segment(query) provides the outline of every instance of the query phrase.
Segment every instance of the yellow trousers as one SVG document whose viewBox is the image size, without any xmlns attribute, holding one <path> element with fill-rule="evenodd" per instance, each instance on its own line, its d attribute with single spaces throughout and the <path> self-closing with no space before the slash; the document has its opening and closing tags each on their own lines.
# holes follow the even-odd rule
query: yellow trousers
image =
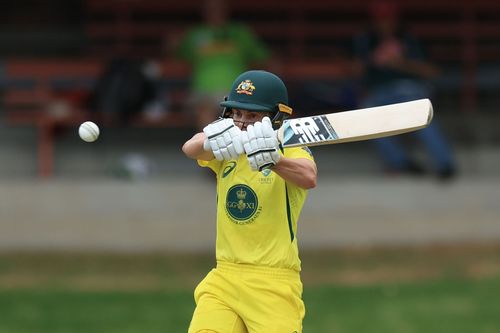
<svg viewBox="0 0 500 333">
<path fill-rule="evenodd" d="M 302 300 L 302 285 L 299 273 L 291 270 L 241 264 L 235 264 L 224 262 L 218 262 L 216 267 L 204 278 L 196 288 L 194 294 L 196 306 L 188 333 L 214 332 L 219 333 L 302 333 L 302 323 L 305 313 L 304 304 Z"/>
</svg>

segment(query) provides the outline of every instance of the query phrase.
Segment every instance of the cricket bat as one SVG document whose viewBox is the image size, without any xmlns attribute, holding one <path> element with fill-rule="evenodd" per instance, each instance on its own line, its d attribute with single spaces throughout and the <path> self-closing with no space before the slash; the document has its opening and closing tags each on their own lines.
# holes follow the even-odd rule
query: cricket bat
<svg viewBox="0 0 500 333">
<path fill-rule="evenodd" d="M 405 133 L 421 129 L 429 125 L 433 116 L 433 108 L 430 99 L 420 99 L 412 101 L 381 106 L 329 114 L 305 117 L 285 120 L 283 124 L 277 131 L 278 139 L 284 147 L 316 146 L 366 140 Z"/>
</svg>

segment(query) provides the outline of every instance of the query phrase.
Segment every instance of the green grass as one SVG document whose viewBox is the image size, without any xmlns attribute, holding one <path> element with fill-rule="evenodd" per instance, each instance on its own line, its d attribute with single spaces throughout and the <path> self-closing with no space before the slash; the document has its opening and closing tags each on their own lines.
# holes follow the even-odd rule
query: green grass
<svg viewBox="0 0 500 333">
<path fill-rule="evenodd" d="M 475 333 L 500 332 L 500 278 L 470 281 L 439 281 L 357 287 L 337 287 L 333 286 L 313 287 L 306 290 L 304 297 L 307 307 L 307 315 L 304 322 L 304 332 L 385 332 L 452 332 L 456 333 L 465 332 Z M 190 290 L 177 291 L 95 292 L 44 290 L 12 290 L 0 292 L 0 332 L 109 332 L 185 332 L 194 306 Z"/>
<path fill-rule="evenodd" d="M 407 284 L 394 284 L 365 287 L 329 287 L 315 288 L 305 292 L 304 298 L 308 309 L 308 314 L 305 319 L 304 326 L 305 332 L 366 332 L 377 333 L 448 332 L 461 333 L 500 332 L 500 279 L 458 281 L 443 280 L 428 282 L 415 282 Z"/>
<path fill-rule="evenodd" d="M 193 302 L 189 291 L 175 292 L 96 292 L 36 290 L 0 291 L 0 332 L 48 332 L 54 333 L 73 332 L 124 332 L 186 332 L 193 309 Z"/>
<path fill-rule="evenodd" d="M 337 250 L 303 254 L 306 313 L 304 332 L 325 333 L 362 332 L 379 333 L 439 333 L 489 333 L 500 332 L 500 246 L 481 247 Z M 0 333 L 117 332 L 186 332 L 194 306 L 192 294 L 193 288 L 213 264 L 213 255 L 145 254 L 129 255 L 73 254 L 15 254 L 0 254 Z"/>
</svg>

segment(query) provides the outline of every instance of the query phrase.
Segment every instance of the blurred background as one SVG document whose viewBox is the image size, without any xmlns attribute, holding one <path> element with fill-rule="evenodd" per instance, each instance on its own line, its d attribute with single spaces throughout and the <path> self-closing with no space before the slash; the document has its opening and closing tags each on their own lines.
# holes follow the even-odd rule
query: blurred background
<svg viewBox="0 0 500 333">
<path fill-rule="evenodd" d="M 423 97 L 431 97 L 435 113 L 432 130 L 416 135 L 397 136 L 398 142 L 359 142 L 313 148 L 319 171 L 318 187 L 311 191 L 300 220 L 298 237 L 303 261 L 304 298 L 307 310 L 304 332 L 500 332 L 500 150 L 500 93 L 500 3 L 492 0 L 381 1 L 253 1 L 249 2 L 144 0 L 25 0 L 0 3 L 0 325 L 0 332 L 186 332 L 194 306 L 192 290 L 214 264 L 215 224 L 215 181 L 179 150 L 182 144 L 220 111 L 214 102 L 221 100 L 236 74 L 248 68 L 263 68 L 276 73 L 286 82 L 295 116 L 322 114 Z M 101 137 L 92 144 L 78 138 L 78 125 L 85 120 L 94 120 L 101 128 Z"/>
</svg>

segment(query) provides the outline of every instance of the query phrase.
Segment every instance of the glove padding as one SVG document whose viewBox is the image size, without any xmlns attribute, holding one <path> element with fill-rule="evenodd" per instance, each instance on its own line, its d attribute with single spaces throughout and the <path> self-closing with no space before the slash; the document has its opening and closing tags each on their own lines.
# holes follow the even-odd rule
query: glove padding
<svg viewBox="0 0 500 333">
<path fill-rule="evenodd" d="M 273 167 L 279 161 L 281 157 L 279 153 L 279 143 L 275 132 L 273 129 L 271 121 L 269 117 L 264 117 L 262 122 L 256 122 L 252 125 L 248 125 L 247 131 L 241 132 L 241 142 L 247 155 L 247 158 L 252 170 L 259 171 Z"/>
<path fill-rule="evenodd" d="M 205 139 L 203 147 L 207 151 L 212 151 L 216 159 L 220 161 L 225 160 L 237 159 L 239 155 L 243 153 L 244 151 L 240 138 L 241 131 L 240 128 L 235 125 L 233 119 L 229 118 L 221 118 L 206 126 L 203 130 L 207 138 Z"/>
</svg>

